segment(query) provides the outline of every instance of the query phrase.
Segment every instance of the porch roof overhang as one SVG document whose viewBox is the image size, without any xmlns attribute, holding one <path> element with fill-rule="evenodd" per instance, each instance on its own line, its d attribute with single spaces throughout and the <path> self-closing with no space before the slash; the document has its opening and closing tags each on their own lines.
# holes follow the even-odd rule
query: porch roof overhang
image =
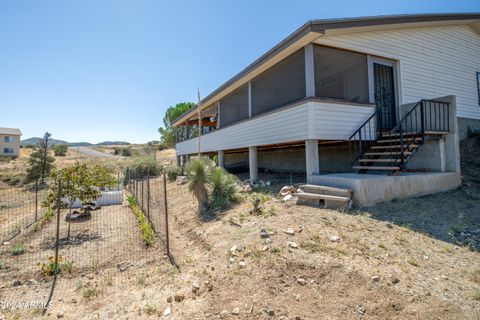
<svg viewBox="0 0 480 320">
<path fill-rule="evenodd" d="M 447 25 L 453 25 L 464 24 L 471 25 L 476 32 L 480 34 L 480 12 L 475 13 L 457 13 L 393 15 L 347 18 L 312 20 L 306 23 L 240 72 L 200 101 L 200 106 L 202 111 L 218 100 L 252 79 L 273 65 L 307 44 L 324 35 L 330 35 L 407 28 Z M 189 110 L 179 117 L 173 123 L 174 127 L 186 121 L 197 113 L 197 106 Z"/>
</svg>

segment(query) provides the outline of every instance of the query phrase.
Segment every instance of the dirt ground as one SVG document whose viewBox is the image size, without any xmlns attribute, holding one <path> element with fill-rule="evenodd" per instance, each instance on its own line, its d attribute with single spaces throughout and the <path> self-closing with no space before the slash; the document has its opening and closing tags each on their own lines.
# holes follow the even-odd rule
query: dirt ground
<svg viewBox="0 0 480 320">
<path fill-rule="evenodd" d="M 122 264 L 120 258 L 112 254 L 117 246 L 121 252 L 140 250 L 138 228 L 130 224 L 131 239 L 103 245 L 97 241 L 86 242 L 86 256 L 107 252 L 102 266 L 81 264 L 81 272 L 61 275 L 53 303 L 45 318 L 82 319 L 362 319 L 480 319 L 480 252 L 475 246 L 480 194 L 478 175 L 479 161 L 477 155 L 480 140 L 470 139 L 462 145 L 462 165 L 465 183 L 461 188 L 441 194 L 386 203 L 348 213 L 284 203 L 271 196 L 281 186 L 280 182 L 252 194 L 244 194 L 241 201 L 230 209 L 201 216 L 196 213 L 196 201 L 185 185 L 168 184 L 171 249 L 175 264 L 171 264 L 160 247 L 153 249 L 142 258 Z M 29 299 L 31 290 L 26 281 L 17 287 L 12 287 L 16 272 L 11 272 L 7 281 L 2 283 L 0 293 L 23 291 L 22 301 Z M 106 216 L 102 223 L 102 239 L 110 239 L 106 235 L 133 222 L 116 224 L 113 216 Z M 6 318 L 42 318 L 38 311 L 10 310 L 4 312 Z M 263 208 L 261 215 L 249 214 L 254 198 L 260 198 Z M 262 228 L 270 234 L 270 241 L 260 238 Z M 181 302 L 171 300 L 174 293 L 185 296 Z M 292 236 L 284 231 L 289 228 L 295 232 Z M 124 214 L 121 206 L 118 211 L 115 216 Z M 31 243 L 40 243 L 33 237 Z M 171 314 L 163 316 L 168 308 Z M 472 155 L 464 155 L 468 149 Z"/>
</svg>

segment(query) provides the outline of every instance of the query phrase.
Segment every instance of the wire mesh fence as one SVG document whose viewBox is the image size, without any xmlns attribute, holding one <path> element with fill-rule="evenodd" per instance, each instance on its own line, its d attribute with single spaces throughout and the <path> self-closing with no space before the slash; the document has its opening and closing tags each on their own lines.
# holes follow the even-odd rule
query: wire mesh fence
<svg viewBox="0 0 480 320">
<path fill-rule="evenodd" d="M 113 287 L 129 280 L 128 269 L 138 268 L 146 263 L 161 259 L 165 253 L 169 256 L 167 206 L 165 176 L 152 177 L 135 175 L 135 178 L 118 176 L 118 185 L 112 188 L 102 188 L 96 200 L 83 203 L 78 200 L 70 202 L 64 197 L 58 197 L 53 206 L 46 208 L 41 205 L 53 190 L 58 190 L 57 195 L 61 195 L 62 178 L 38 187 L 0 190 L 0 281 L 0 301 L 5 307 L 5 302 L 23 303 L 31 307 L 48 307 L 52 291 L 58 296 L 87 296 L 96 292 L 100 280 L 88 281 L 97 278 Z M 146 244 L 141 221 L 126 198 L 134 195 L 140 209 L 153 229 L 155 238 L 153 243 Z"/>
<path fill-rule="evenodd" d="M 124 184 L 127 191 L 137 202 L 138 206 L 152 226 L 153 230 L 164 246 L 167 254 L 170 255 L 170 251 L 168 231 L 168 213 L 167 190 L 166 178 L 165 174 L 158 176 L 151 176 L 147 173 L 139 172 L 128 168 Z"/>
<path fill-rule="evenodd" d="M 44 184 L 39 184 L 38 181 L 32 185 L 16 188 L 0 189 L 0 239 L 1 243 L 8 241 L 24 230 L 39 220 L 45 212 L 45 208 L 41 205 L 45 198 L 47 191 L 47 186 Z"/>
</svg>

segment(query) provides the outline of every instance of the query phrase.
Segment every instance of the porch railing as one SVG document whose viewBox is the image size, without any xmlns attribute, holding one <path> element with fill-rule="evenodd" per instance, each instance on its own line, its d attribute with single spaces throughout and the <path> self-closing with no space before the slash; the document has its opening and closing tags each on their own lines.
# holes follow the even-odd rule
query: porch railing
<svg viewBox="0 0 480 320">
<path fill-rule="evenodd" d="M 350 159 L 353 159 L 352 163 L 354 163 L 362 157 L 369 145 L 373 144 L 378 138 L 387 140 L 383 145 L 388 147 L 386 153 L 392 161 L 392 163 L 399 164 L 401 170 L 405 170 L 405 163 L 407 159 L 411 155 L 417 144 L 423 144 L 425 140 L 425 135 L 431 133 L 446 133 L 450 131 L 450 114 L 449 103 L 433 100 L 422 99 L 413 106 L 390 131 L 386 132 L 379 131 L 378 123 L 380 122 L 378 110 L 361 125 L 349 138 L 349 143 Z M 372 133 L 372 127 L 374 128 Z"/>
<path fill-rule="evenodd" d="M 410 155 L 416 144 L 423 144 L 425 141 L 425 133 L 447 133 L 450 129 L 450 120 L 449 103 L 439 101 L 422 99 L 414 105 L 390 131 L 383 135 L 388 141 L 391 159 L 394 159 L 394 163 L 398 162 L 402 172 L 405 168 L 405 162 Z"/>
<path fill-rule="evenodd" d="M 355 155 L 355 159 L 351 163 L 355 163 L 361 156 L 368 147 L 371 144 L 377 140 L 377 128 L 376 128 L 378 121 L 378 110 L 376 110 L 348 139 L 350 159 Z"/>
</svg>

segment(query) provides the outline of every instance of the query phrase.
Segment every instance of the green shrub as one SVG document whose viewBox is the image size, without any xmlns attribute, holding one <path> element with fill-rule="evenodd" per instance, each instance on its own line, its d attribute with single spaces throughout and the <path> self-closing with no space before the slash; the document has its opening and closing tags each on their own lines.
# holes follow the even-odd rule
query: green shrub
<svg viewBox="0 0 480 320">
<path fill-rule="evenodd" d="M 4 262 L 0 260 L 0 270 L 5 269 L 5 263 Z"/>
<path fill-rule="evenodd" d="M 118 147 L 115 147 L 113 153 L 115 155 L 120 155 L 122 153 L 122 149 Z"/>
<path fill-rule="evenodd" d="M 127 198 L 127 200 L 130 206 L 133 207 L 131 206 L 136 206 L 137 204 L 136 198 L 134 196 L 130 195 Z"/>
<path fill-rule="evenodd" d="M 137 157 L 132 160 L 128 168 L 134 173 L 139 176 L 157 176 L 161 174 L 162 170 L 162 166 L 157 162 L 155 158 L 149 157 Z"/>
<path fill-rule="evenodd" d="M 237 178 L 233 175 L 227 172 L 221 167 L 216 167 L 210 177 L 209 182 L 212 189 L 211 194 L 211 203 L 210 203 L 213 208 L 223 208 L 227 207 L 237 200 L 237 191 L 239 190 L 239 186 Z"/>
<path fill-rule="evenodd" d="M 127 200 L 132 210 L 137 217 L 137 218 L 139 222 L 142 239 L 143 239 L 147 246 L 150 246 L 154 244 L 155 240 L 155 234 L 154 230 L 146 217 L 140 208 L 138 207 L 136 198 L 133 196 L 129 196 L 128 195 Z"/>
<path fill-rule="evenodd" d="M 26 250 L 25 251 L 25 246 L 22 244 L 17 244 L 12 248 L 11 253 L 12 255 L 16 255 L 15 256 L 24 254 Z"/>
<path fill-rule="evenodd" d="M 62 256 L 58 256 L 58 263 L 56 267 L 55 266 L 55 258 L 54 256 L 50 256 L 47 263 L 40 263 L 38 264 L 43 275 L 46 276 L 52 276 L 56 273 L 61 273 L 64 268 L 68 273 L 72 272 L 73 265 L 73 261 L 67 261 L 63 262 L 63 258 Z"/>
<path fill-rule="evenodd" d="M 128 148 L 122 148 L 121 153 L 121 155 L 125 157 L 129 157 L 132 156 L 132 152 L 131 148 L 127 147 Z"/>
<path fill-rule="evenodd" d="M 53 145 L 54 155 L 57 156 L 66 156 L 66 154 L 68 150 L 68 146 L 66 145 L 55 145 L 54 147 Z"/>
<path fill-rule="evenodd" d="M 166 174 L 169 181 L 171 182 L 175 181 L 178 176 L 182 175 L 182 168 L 177 166 L 173 167 L 170 167 L 166 168 Z"/>
</svg>

